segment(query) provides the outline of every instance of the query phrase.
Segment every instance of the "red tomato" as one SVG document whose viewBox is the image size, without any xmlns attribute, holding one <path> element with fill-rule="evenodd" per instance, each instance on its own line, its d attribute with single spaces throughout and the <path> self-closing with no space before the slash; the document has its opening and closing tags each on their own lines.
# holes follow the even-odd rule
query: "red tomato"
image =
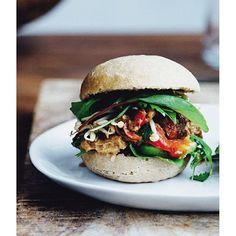
<svg viewBox="0 0 236 236">
<path fill-rule="evenodd" d="M 159 140 L 154 142 L 155 141 L 148 141 L 148 144 L 159 148 L 168 152 L 174 158 L 180 158 L 186 154 L 189 149 L 190 145 L 191 147 L 192 141 L 188 138 L 186 136 L 186 138 L 182 140 L 182 139 L 171 140 L 167 139 L 163 130 L 157 123 L 156 126 L 157 132 L 159 136 Z"/>
<path fill-rule="evenodd" d="M 142 137 L 138 135 L 134 132 L 133 132 L 128 129 L 127 130 L 126 124 L 123 129 L 127 137 L 133 141 L 139 141 L 143 138 Z"/>
<path fill-rule="evenodd" d="M 138 110 L 137 114 L 135 115 L 134 119 L 133 123 L 134 122 L 136 126 L 140 127 L 144 125 L 146 122 L 147 124 L 146 114 L 147 114 L 145 110 Z"/>
</svg>

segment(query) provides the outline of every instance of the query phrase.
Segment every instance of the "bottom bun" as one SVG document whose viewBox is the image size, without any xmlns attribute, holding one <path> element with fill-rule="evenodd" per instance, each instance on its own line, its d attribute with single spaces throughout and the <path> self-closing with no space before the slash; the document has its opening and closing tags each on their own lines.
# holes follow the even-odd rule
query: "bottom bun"
<svg viewBox="0 0 236 236">
<path fill-rule="evenodd" d="M 178 166 L 161 159 L 157 158 L 151 158 L 139 159 L 135 157 L 131 156 L 126 156 L 122 154 L 118 154 L 117 156 L 105 156 L 95 152 L 93 153 L 86 153 L 81 156 L 86 166 L 93 172 L 97 174 L 105 177 L 111 179 L 123 182 L 137 183 L 148 182 L 156 182 L 176 176 L 184 170 L 190 158 L 185 158 L 185 162 L 182 166 Z"/>
</svg>

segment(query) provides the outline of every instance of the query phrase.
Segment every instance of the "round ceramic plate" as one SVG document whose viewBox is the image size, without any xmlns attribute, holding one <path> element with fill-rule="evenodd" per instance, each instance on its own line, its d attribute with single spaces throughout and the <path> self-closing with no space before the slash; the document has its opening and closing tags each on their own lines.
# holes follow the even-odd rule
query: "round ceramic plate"
<svg viewBox="0 0 236 236">
<path fill-rule="evenodd" d="M 123 183 L 107 179 L 99 176 L 93 173 L 81 165 L 81 160 L 74 156 L 79 151 L 71 146 L 71 138 L 69 134 L 73 127 L 76 120 L 72 120 L 55 127 L 42 134 L 34 140 L 30 148 L 30 153 L 31 161 L 38 170 L 59 184 L 79 192 L 103 201 L 124 206 L 139 208 L 150 209 L 181 211 L 218 211 L 219 207 L 219 186 L 218 163 L 214 163 L 214 174 L 205 182 L 190 181 L 191 171 L 189 165 L 181 174 L 174 178 L 155 183 L 149 183 L 135 184 Z M 201 105 L 200 108 L 207 119 L 210 131 L 203 136 L 207 143 L 214 149 L 218 144 L 218 107 L 215 105 Z"/>
</svg>

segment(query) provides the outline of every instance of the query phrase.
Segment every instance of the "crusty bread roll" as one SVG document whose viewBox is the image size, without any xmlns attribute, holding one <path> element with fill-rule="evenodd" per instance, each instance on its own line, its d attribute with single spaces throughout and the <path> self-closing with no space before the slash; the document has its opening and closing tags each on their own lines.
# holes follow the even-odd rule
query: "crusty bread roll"
<svg viewBox="0 0 236 236">
<path fill-rule="evenodd" d="M 130 56 L 126 56 L 113 59 L 96 66 L 86 77 L 82 84 L 80 95 L 81 99 L 85 99 L 92 95 L 107 92 L 121 90 L 129 90 L 152 89 L 158 89 L 156 90 L 164 89 L 181 90 L 185 92 L 190 92 L 199 91 L 200 89 L 198 82 L 191 72 L 181 65 L 169 59 L 160 56 L 148 55 L 134 55 Z"/>
<path fill-rule="evenodd" d="M 118 154 L 117 156 L 105 156 L 95 152 L 91 153 L 86 153 L 81 156 L 86 166 L 93 172 L 97 174 L 105 177 L 111 179 L 123 182 L 137 183 L 148 182 L 155 182 L 173 177 L 177 175 L 183 171 L 187 164 L 190 158 L 184 158 L 185 162 L 181 167 L 158 158 L 153 158 L 139 159 L 135 157 L 130 156 L 126 156 L 122 154 Z"/>
</svg>

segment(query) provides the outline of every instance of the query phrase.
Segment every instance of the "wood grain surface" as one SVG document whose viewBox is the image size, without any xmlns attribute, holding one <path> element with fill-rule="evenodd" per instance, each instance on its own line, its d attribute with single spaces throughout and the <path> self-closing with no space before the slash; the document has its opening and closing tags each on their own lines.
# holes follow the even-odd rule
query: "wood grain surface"
<svg viewBox="0 0 236 236">
<path fill-rule="evenodd" d="M 208 213 L 172 212 L 141 210 L 112 205 L 91 198 L 71 191 L 59 186 L 38 172 L 32 165 L 27 156 L 21 177 L 22 179 L 18 185 L 17 210 L 17 231 L 18 235 L 102 235 L 162 235 L 185 235 L 183 236 L 192 235 L 218 235 L 219 219 L 218 213 Z M 78 99 L 81 80 L 69 79 L 55 79 L 51 80 L 46 80 L 42 85 L 41 90 L 35 112 L 31 137 L 31 141 L 41 133 L 49 128 L 72 118 L 72 116 L 69 110 L 70 102 Z M 208 102 L 213 103 L 218 102 L 218 83 L 204 83 L 200 94 L 192 96 L 193 102 Z"/>
<path fill-rule="evenodd" d="M 124 55 L 137 54 L 151 54 L 164 56 L 174 60 L 184 65 L 200 80 L 213 80 L 218 78 L 218 72 L 205 65 L 201 59 L 202 43 L 202 39 L 201 35 L 157 35 L 139 36 L 134 36 L 42 36 L 18 37 L 17 44 L 18 54 L 17 58 L 18 96 L 18 109 L 20 113 L 31 113 L 35 104 L 41 81 L 48 78 L 78 78 L 82 79 L 95 65 L 112 58 Z"/>
<path fill-rule="evenodd" d="M 177 35 L 120 36 L 86 36 L 48 36 L 18 37 L 17 42 L 17 114 L 17 138 L 18 150 L 17 154 L 18 194 L 17 200 L 18 206 L 17 222 L 18 226 L 18 235 L 118 235 L 122 234 L 131 235 L 218 235 L 218 214 L 208 213 L 198 213 L 194 214 L 184 213 L 174 213 L 137 210 L 110 205 L 70 191 L 59 186 L 49 180 L 32 167 L 28 157 L 25 160 L 25 155 L 34 112 L 35 113 L 31 139 L 48 128 L 71 118 L 68 108 L 70 101 L 77 98 L 79 91 L 77 87 L 83 78 L 94 65 L 114 57 L 131 54 L 156 54 L 168 57 L 181 63 L 193 72 L 199 80 L 203 81 L 207 80 L 214 81 L 218 78 L 218 72 L 205 65 L 201 59 L 201 52 L 202 48 L 201 35 Z M 199 102 L 204 102 L 207 95 L 207 101 L 213 103 L 218 102 L 218 84 L 212 83 L 201 86 L 203 94 L 192 98 Z M 48 78 L 56 79 L 43 83 L 36 110 L 35 106 L 42 81 Z M 58 82 L 57 78 L 66 78 Z M 79 78 L 76 81 L 67 78 Z"/>
</svg>

